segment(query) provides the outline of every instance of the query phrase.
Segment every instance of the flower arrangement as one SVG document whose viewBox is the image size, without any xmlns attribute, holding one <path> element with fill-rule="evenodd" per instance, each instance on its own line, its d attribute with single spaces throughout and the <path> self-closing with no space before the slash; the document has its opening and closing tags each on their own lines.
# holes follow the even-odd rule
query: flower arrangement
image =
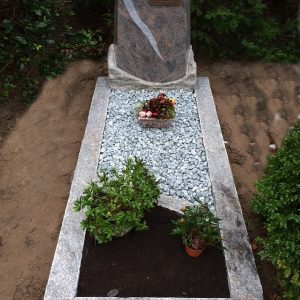
<svg viewBox="0 0 300 300">
<path fill-rule="evenodd" d="M 139 105 L 137 109 L 138 115 L 141 118 L 167 119 L 174 119 L 175 115 L 175 99 L 168 97 L 164 92 L 160 92 L 158 96 L 149 100 L 145 101 L 144 101 Z"/>
</svg>

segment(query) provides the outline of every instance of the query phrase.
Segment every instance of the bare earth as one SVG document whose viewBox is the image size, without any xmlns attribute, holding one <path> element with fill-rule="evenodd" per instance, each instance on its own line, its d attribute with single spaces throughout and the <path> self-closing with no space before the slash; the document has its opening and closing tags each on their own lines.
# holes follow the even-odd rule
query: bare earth
<svg viewBox="0 0 300 300">
<path fill-rule="evenodd" d="M 9 112 L 2 113 L 0 108 L 1 124 L 0 131 L 0 188 L 0 300 L 17 299 L 33 300 L 42 298 L 52 260 L 76 162 L 82 139 L 96 79 L 100 75 L 105 74 L 106 68 L 104 64 L 84 61 L 72 64 L 64 74 L 55 80 L 46 82 L 38 99 L 23 115 L 16 108 L 17 120 L 9 116 Z M 289 65 L 232 62 L 207 64 L 198 62 L 199 76 L 209 76 L 211 83 L 224 136 L 234 175 L 250 236 L 255 238 L 257 222 L 250 213 L 249 204 L 254 191 L 253 184 L 261 175 L 266 162 L 266 157 L 269 153 L 269 144 L 274 143 L 279 147 L 288 129 L 300 115 L 299 77 L 300 71 L 298 67 Z M 259 267 L 267 299 L 273 297 L 274 274 L 269 272 L 267 267 Z"/>
</svg>

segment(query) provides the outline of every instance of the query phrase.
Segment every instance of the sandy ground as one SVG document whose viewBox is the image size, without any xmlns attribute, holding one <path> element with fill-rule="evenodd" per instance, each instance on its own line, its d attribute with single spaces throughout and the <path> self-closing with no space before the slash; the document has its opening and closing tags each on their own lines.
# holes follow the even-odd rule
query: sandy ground
<svg viewBox="0 0 300 300">
<path fill-rule="evenodd" d="M 248 217 L 250 213 L 249 208 L 249 201 L 254 191 L 253 183 L 262 175 L 266 163 L 267 155 L 271 155 L 268 145 L 273 144 L 280 148 L 283 138 L 296 120 L 300 117 L 300 67 L 295 65 L 288 65 L 253 63 L 243 63 L 230 62 L 226 63 L 215 63 L 208 66 L 199 64 L 199 76 L 209 76 L 224 138 L 227 142 L 227 148 L 244 215 Z"/>
<path fill-rule="evenodd" d="M 9 132 L 0 142 L 0 276 L 0 299 L 27 299 L 34 300 L 42 297 L 50 268 L 77 158 L 86 123 L 89 107 L 97 76 L 106 72 L 105 65 L 88 62 L 80 62 L 71 65 L 65 73 L 55 80 L 46 82 L 38 99 L 23 115 L 17 110 L 18 119 L 11 121 L 12 117 L 6 111 L 6 118 L 0 111 L 1 122 L 9 122 L 7 126 L 2 124 L 2 132 Z M 211 83 L 224 136 L 241 202 L 251 238 L 255 236 L 257 224 L 249 209 L 249 203 L 254 191 L 253 184 L 261 175 L 266 162 L 266 157 L 269 153 L 269 144 L 274 143 L 279 147 L 284 136 L 300 114 L 299 90 L 296 85 L 299 81 L 299 70 L 296 66 L 255 63 L 240 63 L 234 62 L 206 64 L 198 62 L 200 76 L 209 76 Z M 260 270 L 267 299 L 271 299 L 273 292 L 274 275 L 262 266 Z"/>
<path fill-rule="evenodd" d="M 102 67 L 94 63 L 84 62 L 73 65 L 63 76 L 45 84 L 38 99 L 17 122 L 15 127 L 7 138 L 1 150 L 0 173 L 1 208 L 0 213 L 0 300 L 13 299 L 38 299 L 42 297 L 54 252 L 75 166 L 83 135 L 96 78 L 102 71 Z"/>
</svg>

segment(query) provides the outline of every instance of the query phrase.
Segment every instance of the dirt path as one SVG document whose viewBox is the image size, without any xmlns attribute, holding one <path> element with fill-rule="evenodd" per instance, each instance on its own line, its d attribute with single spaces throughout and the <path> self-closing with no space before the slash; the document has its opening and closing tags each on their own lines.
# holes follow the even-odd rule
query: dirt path
<svg viewBox="0 0 300 300">
<path fill-rule="evenodd" d="M 16 124 L 1 150 L 0 173 L 0 202 L 1 206 L 0 215 L 0 299 L 28 299 L 32 300 L 41 298 L 48 275 L 56 244 L 59 230 L 68 196 L 71 181 L 82 139 L 96 78 L 104 71 L 99 65 L 88 62 L 83 62 L 72 65 L 65 74 L 55 80 L 46 83 L 38 99 Z"/>
<path fill-rule="evenodd" d="M 66 73 L 55 80 L 46 83 L 38 99 L 16 123 L 0 149 L 0 290 L 0 299 L 22 299 L 29 300 L 41 299 L 49 272 L 61 223 L 80 146 L 97 75 L 107 72 L 102 65 L 88 62 L 80 62 L 71 66 Z M 300 101 L 297 88 L 299 81 L 296 66 L 269 65 L 258 63 L 238 63 L 234 62 L 206 64 L 199 62 L 199 75 L 210 77 L 224 136 L 228 142 L 227 146 L 232 168 L 250 235 L 256 236 L 255 225 L 249 210 L 249 201 L 254 191 L 252 183 L 261 176 L 269 149 L 269 143 L 275 143 L 279 146 L 288 129 L 300 114 Z M 265 290 L 268 295 L 273 293 L 274 278 L 263 269 L 259 271 L 262 276 Z"/>
</svg>

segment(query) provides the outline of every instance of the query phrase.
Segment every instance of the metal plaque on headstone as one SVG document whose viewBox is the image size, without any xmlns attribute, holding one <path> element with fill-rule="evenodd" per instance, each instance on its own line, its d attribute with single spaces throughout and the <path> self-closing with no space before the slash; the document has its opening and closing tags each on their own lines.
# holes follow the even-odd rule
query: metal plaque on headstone
<svg viewBox="0 0 300 300">
<path fill-rule="evenodd" d="M 190 40 L 190 0 L 117 0 L 115 12 L 115 41 L 113 46 L 114 52 L 114 61 L 118 69 L 122 70 L 130 75 L 148 82 L 161 83 L 172 82 L 180 79 L 186 76 L 189 59 L 191 51 Z"/>
</svg>

